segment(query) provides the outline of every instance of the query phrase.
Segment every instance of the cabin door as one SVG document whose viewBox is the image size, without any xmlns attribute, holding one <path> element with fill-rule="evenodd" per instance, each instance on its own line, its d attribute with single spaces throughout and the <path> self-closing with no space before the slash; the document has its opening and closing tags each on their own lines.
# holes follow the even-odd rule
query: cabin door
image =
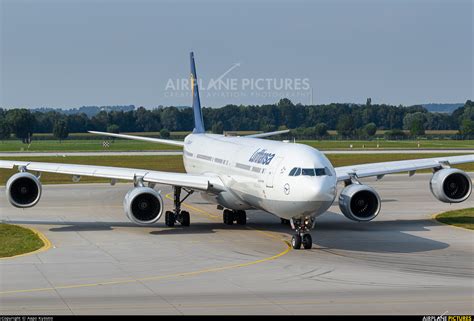
<svg viewBox="0 0 474 321">
<path fill-rule="evenodd" d="M 265 168 L 266 174 L 266 187 L 273 188 L 274 179 L 277 174 L 278 169 L 283 159 L 283 157 L 277 157 L 273 159 L 270 166 L 266 170 Z"/>
</svg>

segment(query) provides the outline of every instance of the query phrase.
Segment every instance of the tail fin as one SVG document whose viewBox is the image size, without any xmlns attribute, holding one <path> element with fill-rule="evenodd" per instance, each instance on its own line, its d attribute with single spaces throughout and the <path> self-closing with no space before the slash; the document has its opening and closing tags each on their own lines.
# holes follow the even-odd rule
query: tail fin
<svg viewBox="0 0 474 321">
<path fill-rule="evenodd" d="M 190 78 L 191 76 L 191 84 L 193 100 L 193 106 L 194 118 L 195 124 L 194 133 L 203 133 L 205 132 L 203 120 L 199 94 L 197 77 L 195 64 L 194 59 L 194 55 L 192 51 L 190 54 L 191 73 Z"/>
</svg>

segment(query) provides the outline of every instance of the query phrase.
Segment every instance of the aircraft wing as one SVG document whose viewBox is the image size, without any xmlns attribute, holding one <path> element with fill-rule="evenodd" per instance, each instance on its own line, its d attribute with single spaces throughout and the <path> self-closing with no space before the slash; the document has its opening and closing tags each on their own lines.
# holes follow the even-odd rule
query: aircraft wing
<svg viewBox="0 0 474 321">
<path fill-rule="evenodd" d="M 284 130 L 270 132 L 267 132 L 255 134 L 247 135 L 246 135 L 242 137 L 257 138 L 261 138 L 273 136 L 283 134 L 290 132 L 290 130 L 288 129 Z"/>
<path fill-rule="evenodd" d="M 121 138 L 133 140 L 147 141 L 149 142 L 158 143 L 176 146 L 180 146 L 182 147 L 184 146 L 184 142 L 165 139 L 154 138 L 142 136 L 129 135 L 123 134 L 119 134 L 104 132 L 92 131 L 88 131 L 89 133 L 106 136 Z"/>
<path fill-rule="evenodd" d="M 8 161 L 0 160 L 0 168 L 11 169 L 15 167 L 25 167 L 27 171 L 32 171 L 64 174 L 68 175 L 97 177 L 133 181 L 137 179 L 141 179 L 145 182 L 155 183 L 176 186 L 205 191 L 215 192 L 224 190 L 223 184 L 218 176 L 191 175 L 193 174 L 168 172 L 144 170 L 145 169 L 136 169 L 116 167 L 85 165 L 34 162 L 16 161 Z"/>
<path fill-rule="evenodd" d="M 402 172 L 410 172 L 410 176 L 417 170 L 439 168 L 445 166 L 474 162 L 474 154 L 469 155 L 442 157 L 408 160 L 373 163 L 339 167 L 335 168 L 338 181 L 342 181 L 348 179 L 352 176 L 359 178 L 365 177 L 378 176 L 381 178 L 383 175 Z"/>
</svg>

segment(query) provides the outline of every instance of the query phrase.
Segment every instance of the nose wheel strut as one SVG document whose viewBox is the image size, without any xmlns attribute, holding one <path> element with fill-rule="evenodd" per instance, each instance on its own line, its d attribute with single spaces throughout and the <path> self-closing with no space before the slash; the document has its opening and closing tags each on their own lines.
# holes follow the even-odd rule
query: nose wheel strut
<svg viewBox="0 0 474 321">
<path fill-rule="evenodd" d="M 177 221 L 183 226 L 190 226 L 190 216 L 189 212 L 181 210 L 181 204 L 195 191 L 182 188 L 183 187 L 174 186 L 174 211 L 166 211 L 165 216 L 165 222 L 166 226 L 170 227 L 174 226 Z M 181 200 L 181 192 L 183 189 L 186 193 L 185 197 Z"/>
<path fill-rule="evenodd" d="M 302 245 L 304 249 L 312 249 L 312 237 L 310 231 L 314 225 L 314 219 L 310 217 L 306 218 L 300 219 L 291 219 L 291 225 L 293 229 L 297 232 L 293 235 L 291 243 L 293 249 L 300 249 Z"/>
</svg>

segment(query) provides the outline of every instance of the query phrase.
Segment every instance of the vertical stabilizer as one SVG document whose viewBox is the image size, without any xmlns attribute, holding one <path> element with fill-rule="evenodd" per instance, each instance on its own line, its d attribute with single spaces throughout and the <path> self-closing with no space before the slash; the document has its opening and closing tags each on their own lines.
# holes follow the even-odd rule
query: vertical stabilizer
<svg viewBox="0 0 474 321">
<path fill-rule="evenodd" d="M 191 73 L 190 77 L 192 94 L 193 98 L 193 103 L 192 108 L 193 106 L 194 120 L 195 124 L 194 133 L 203 133 L 205 132 L 203 120 L 199 94 L 197 77 L 195 64 L 194 59 L 194 55 L 192 51 L 190 54 Z"/>
</svg>

